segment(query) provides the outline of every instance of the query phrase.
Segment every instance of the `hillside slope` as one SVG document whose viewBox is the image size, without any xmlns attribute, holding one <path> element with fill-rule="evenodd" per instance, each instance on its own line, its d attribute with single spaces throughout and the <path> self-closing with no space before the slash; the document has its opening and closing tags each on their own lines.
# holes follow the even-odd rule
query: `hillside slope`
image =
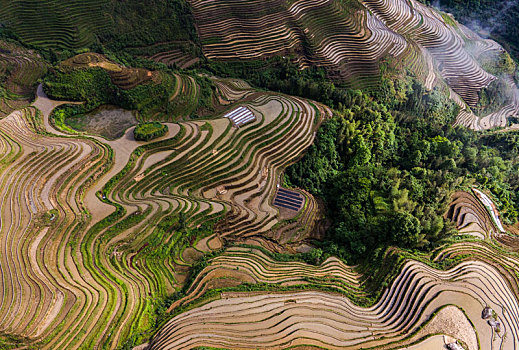
<svg viewBox="0 0 519 350">
<path fill-rule="evenodd" d="M 517 88 L 512 78 L 514 69 L 514 64 L 491 72 L 488 67 L 499 66 L 499 62 L 508 57 L 504 49 L 494 41 L 483 39 L 450 17 L 416 1 L 392 0 L 370 0 L 322 1 L 304 0 L 287 2 L 278 0 L 260 1 L 231 1 L 189 0 L 192 6 L 204 52 L 207 58 L 221 60 L 256 59 L 277 55 L 289 55 L 302 67 L 313 65 L 324 66 L 332 77 L 348 81 L 355 86 L 366 87 L 376 85 L 384 67 L 389 67 L 400 75 L 407 70 L 422 81 L 428 89 L 439 87 L 461 106 L 457 122 L 474 129 L 486 129 L 498 126 L 506 126 L 506 118 L 517 114 L 518 109 Z M 488 90 L 493 92 L 500 83 L 503 96 L 498 106 L 488 107 L 481 97 Z M 472 110 L 477 110 L 480 118 L 476 117 Z"/>
<path fill-rule="evenodd" d="M 22 107 L 28 105 L 33 96 L 37 81 L 46 71 L 48 65 L 44 61 L 37 52 L 25 48 L 17 45 L 11 42 L 0 40 L 0 118 L 9 114 L 14 110 Z"/>
<path fill-rule="evenodd" d="M 0 350 L 7 349 L 285 349 L 416 349 L 433 348 L 519 350 L 519 134 L 502 130 L 474 132 L 518 121 L 519 95 L 515 80 L 516 64 L 499 43 L 483 39 L 447 15 L 414 0 L 70 0 L 0 0 Z M 149 121 L 159 121 L 153 140 L 142 137 Z M 114 130 L 108 137 L 97 131 L 108 125 Z M 256 80 L 238 70 L 254 72 Z M 287 91 L 282 84 L 300 88 Z"/>
<path fill-rule="evenodd" d="M 196 40 L 196 35 L 190 18 L 188 5 L 183 0 L 166 1 L 149 0 L 145 1 L 89 0 L 58 1 L 52 0 L 0 0 L 0 22 L 7 30 L 12 32 L 25 43 L 42 48 L 61 49 L 79 49 L 101 44 L 115 50 L 131 47 L 144 46 L 176 40 Z"/>
<path fill-rule="evenodd" d="M 97 46 L 151 58 L 161 62 L 186 67 L 198 61 L 199 51 L 197 42 L 201 41 L 204 55 L 209 59 L 224 60 L 262 59 L 273 56 L 289 56 L 302 68 L 313 66 L 324 66 L 331 77 L 361 88 L 379 86 L 381 76 L 416 76 L 429 90 L 437 87 L 462 107 L 455 125 L 461 124 L 476 130 L 507 126 L 507 118 L 517 115 L 519 108 L 519 99 L 514 77 L 515 65 L 504 49 L 494 41 L 482 38 L 447 15 L 414 0 L 353 0 L 335 1 L 297 0 L 239 1 L 187 0 L 191 8 L 184 1 L 160 2 L 77 1 L 62 3 L 48 0 L 36 2 L 29 0 L 4 1 L 0 1 L 0 21 L 23 41 L 42 48 L 75 49 Z"/>
<path fill-rule="evenodd" d="M 25 344 L 44 349 L 117 348 L 132 334 L 142 334 L 154 326 L 155 309 L 160 301 L 180 287 L 186 278 L 186 272 L 203 254 L 237 238 L 272 233 L 281 230 L 296 240 L 304 239 L 313 225 L 316 208 L 310 197 L 298 216 L 287 222 L 272 203 L 281 170 L 296 160 L 313 141 L 316 129 L 322 119 L 330 116 L 330 109 L 307 100 L 252 90 L 237 82 L 220 81 L 221 98 L 229 102 L 227 113 L 244 106 L 250 110 L 252 118 L 238 128 L 228 116 L 215 115 L 212 119 L 168 123 L 169 133 L 154 142 L 136 142 L 131 128 L 120 138 L 111 142 L 98 137 L 68 136 L 50 127 L 49 112 L 63 102 L 49 100 L 40 90 L 34 106 L 16 111 L 0 121 L 0 192 L 4 195 L 0 212 L 0 287 L 3 297 L 0 303 L 0 349 L 3 334 L 23 338 Z M 298 222 L 303 232 L 290 232 L 284 225 Z M 225 216 L 225 220 L 213 231 L 214 223 Z M 252 96 L 247 101 L 240 98 L 248 94 Z"/>
</svg>

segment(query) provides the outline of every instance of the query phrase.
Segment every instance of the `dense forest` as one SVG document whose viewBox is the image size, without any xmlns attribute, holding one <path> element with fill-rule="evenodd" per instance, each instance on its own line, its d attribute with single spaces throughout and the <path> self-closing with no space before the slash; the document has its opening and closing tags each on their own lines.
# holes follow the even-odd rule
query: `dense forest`
<svg viewBox="0 0 519 350">
<path fill-rule="evenodd" d="M 446 116 L 447 121 L 455 115 L 453 106 L 435 99 L 434 93 L 412 102 L 416 108 L 426 108 L 423 112 L 412 108 L 407 104 L 398 110 L 391 110 L 360 92 L 354 92 L 351 97 L 355 102 L 344 107 L 319 130 L 316 142 L 301 161 L 287 169 L 287 183 L 303 187 L 326 200 L 330 217 L 335 219 L 327 241 L 323 246 L 329 253 L 340 256 L 353 263 L 378 251 L 372 247 L 397 246 L 407 248 L 428 250 L 435 247 L 435 243 L 453 233 L 453 225 L 443 218 L 454 190 L 475 185 L 486 187 L 498 196 L 502 216 L 509 223 L 515 222 L 517 215 L 516 203 L 519 178 L 517 135 L 492 133 L 478 134 L 463 128 L 452 128 L 448 123 L 433 128 L 429 121 L 438 113 Z M 419 89 L 419 84 L 415 83 L 414 89 Z"/>
<path fill-rule="evenodd" d="M 53 70 L 45 79 L 44 89 L 46 93 L 53 98 L 60 100 L 81 101 L 87 101 L 82 109 L 91 110 L 103 104 L 109 104 L 114 105 L 131 110 L 135 110 L 144 115 L 148 115 L 168 102 L 168 95 L 173 89 L 175 83 L 171 76 L 165 74 L 159 83 L 152 82 L 140 85 L 131 89 L 123 89 L 114 84 L 111 80 L 109 73 L 100 68 L 90 68 L 86 69 L 78 69 L 65 71 L 60 69 Z"/>
</svg>

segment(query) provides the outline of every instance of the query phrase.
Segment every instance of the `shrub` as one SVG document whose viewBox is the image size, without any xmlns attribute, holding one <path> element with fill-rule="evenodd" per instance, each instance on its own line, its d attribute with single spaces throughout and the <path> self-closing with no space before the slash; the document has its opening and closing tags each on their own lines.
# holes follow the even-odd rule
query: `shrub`
<svg viewBox="0 0 519 350">
<path fill-rule="evenodd" d="M 168 129 L 167 125 L 162 124 L 159 122 L 145 122 L 147 123 L 142 123 L 136 126 L 134 130 L 134 136 L 136 140 L 141 141 L 149 141 L 156 138 L 163 136 L 167 133 Z"/>
</svg>

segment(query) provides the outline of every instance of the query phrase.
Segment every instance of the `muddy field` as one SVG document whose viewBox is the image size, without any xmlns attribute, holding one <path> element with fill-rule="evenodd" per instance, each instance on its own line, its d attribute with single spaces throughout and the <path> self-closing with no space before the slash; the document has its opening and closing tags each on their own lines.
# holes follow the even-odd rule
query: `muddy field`
<svg viewBox="0 0 519 350">
<path fill-rule="evenodd" d="M 66 124 L 76 130 L 90 134 L 98 135 L 110 140 L 116 139 L 122 136 L 128 128 L 137 124 L 138 122 L 135 116 L 134 112 L 122 109 L 112 106 L 101 106 L 89 114 L 76 116 L 67 119 Z"/>
</svg>

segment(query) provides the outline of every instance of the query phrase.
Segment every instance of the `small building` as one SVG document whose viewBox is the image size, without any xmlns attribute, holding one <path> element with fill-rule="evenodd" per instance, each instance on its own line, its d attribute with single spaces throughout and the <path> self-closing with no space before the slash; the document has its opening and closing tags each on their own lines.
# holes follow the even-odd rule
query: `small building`
<svg viewBox="0 0 519 350">
<path fill-rule="evenodd" d="M 255 115 L 253 113 L 249 108 L 242 106 L 239 107 L 224 115 L 224 118 L 229 118 L 235 127 L 240 127 L 240 126 L 252 121 L 256 119 Z"/>
</svg>

